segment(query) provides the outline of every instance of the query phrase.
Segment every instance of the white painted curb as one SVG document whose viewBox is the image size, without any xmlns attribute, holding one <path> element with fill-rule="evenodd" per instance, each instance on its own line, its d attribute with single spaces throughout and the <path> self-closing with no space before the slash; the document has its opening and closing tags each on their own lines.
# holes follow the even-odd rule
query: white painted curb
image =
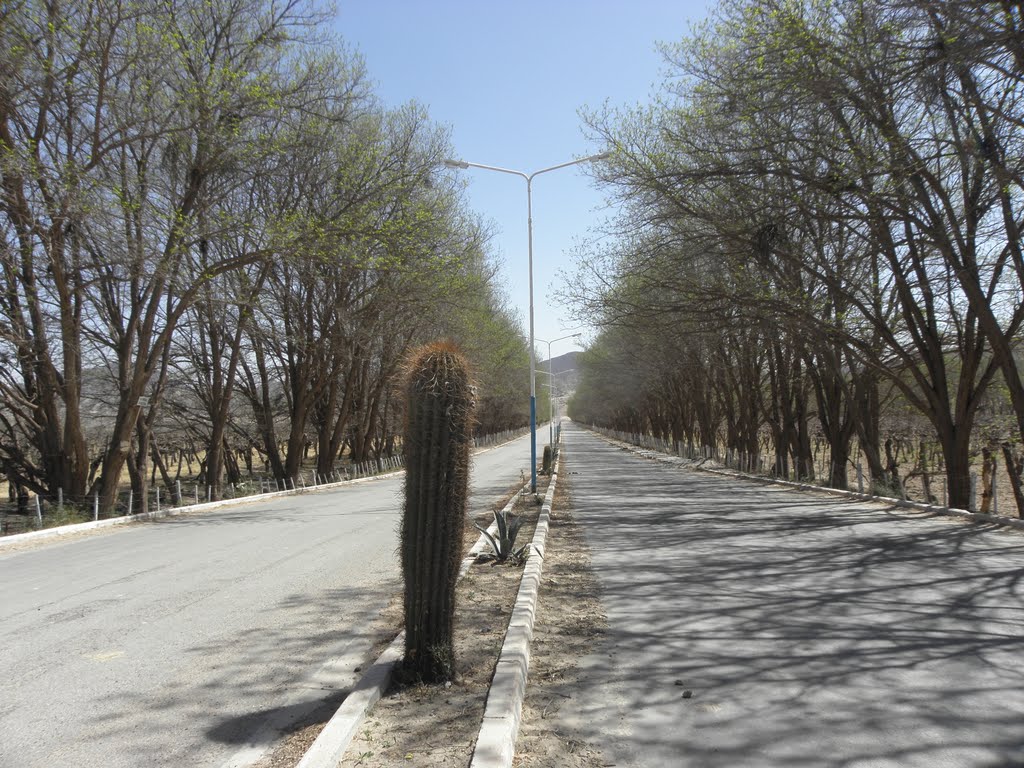
<svg viewBox="0 0 1024 768">
<path fill-rule="evenodd" d="M 296 768 L 336 768 L 365 718 L 390 684 L 392 673 L 396 664 L 401 661 L 404 651 L 404 629 L 397 636 L 357 683 L 299 762 Z M 488 544 L 482 534 L 463 559 L 458 578 L 463 577 L 478 555 Z M 529 484 L 513 495 L 502 511 L 507 514 L 512 508 L 517 498 L 528 488 Z M 496 532 L 496 523 L 492 523 L 487 530 L 492 534 Z"/>
<path fill-rule="evenodd" d="M 532 544 L 533 551 L 527 562 L 494 675 L 491 682 L 480 732 L 475 746 L 470 768 L 510 768 L 514 758 L 516 741 L 521 721 L 523 702 L 526 690 L 535 618 L 543 565 L 546 538 L 558 473 L 556 468 L 551 479 L 538 520 Z"/>
<path fill-rule="evenodd" d="M 335 768 L 344 755 L 347 748 L 366 716 L 388 687 L 394 667 L 402 658 L 404 651 L 404 629 L 365 673 L 301 759 L 296 768 Z"/>
</svg>

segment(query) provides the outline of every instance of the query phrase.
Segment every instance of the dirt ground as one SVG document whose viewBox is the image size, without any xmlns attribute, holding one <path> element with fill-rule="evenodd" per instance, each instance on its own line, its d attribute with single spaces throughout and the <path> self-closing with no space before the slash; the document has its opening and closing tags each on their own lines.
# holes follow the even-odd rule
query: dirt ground
<svg viewBox="0 0 1024 768">
<path fill-rule="evenodd" d="M 456 679 L 441 686 L 418 685 L 390 690 L 371 711 L 340 764 L 344 768 L 384 768 L 397 765 L 449 768 L 468 765 L 483 715 L 488 690 L 523 572 L 522 566 L 500 565 L 477 561 L 457 586 L 455 633 Z M 526 519 L 516 543 L 528 543 L 533 535 L 539 508 L 528 495 L 516 504 L 513 511 Z M 479 535 L 475 529 L 467 533 L 466 547 L 472 546 Z M 401 622 L 400 601 L 392 600 L 396 621 Z M 491 521 L 485 517 L 477 521 L 482 527 Z"/>
<path fill-rule="evenodd" d="M 598 750 L 578 740 L 570 733 L 563 733 L 555 723 L 554 716 L 563 704 L 576 693 L 578 676 L 575 660 L 591 652 L 607 626 L 606 617 L 601 607 L 599 585 L 591 568 L 591 560 L 582 529 L 573 516 L 570 476 L 562 475 L 559 479 L 552 511 L 533 642 L 531 646 L 531 660 L 522 722 L 513 765 L 525 768 L 602 768 L 609 765 Z"/>
<path fill-rule="evenodd" d="M 386 768 L 397 765 L 447 768 L 468 767 L 480 726 L 490 683 L 522 575 L 522 568 L 478 563 L 472 566 L 457 588 L 456 638 L 457 677 L 448 685 L 391 689 L 372 710 L 340 764 L 344 768 Z M 527 692 L 515 766 L 588 768 L 606 765 L 599 753 L 552 726 L 551 717 L 571 694 L 575 678 L 574 660 L 591 649 L 605 626 L 595 579 L 589 569 L 590 559 L 580 528 L 573 519 L 567 482 L 560 476 L 549 529 Z M 317 722 L 299 728 L 255 768 L 293 768 L 333 713 L 323 713 Z M 396 595 L 378 621 L 378 652 L 384 648 L 401 624 L 401 595 Z M 539 505 L 522 503 L 515 510 L 528 517 L 518 541 L 525 543 L 532 539 Z M 473 528 L 466 536 L 467 549 L 477 539 L 477 531 Z M 486 515 L 476 522 L 489 523 Z"/>
</svg>

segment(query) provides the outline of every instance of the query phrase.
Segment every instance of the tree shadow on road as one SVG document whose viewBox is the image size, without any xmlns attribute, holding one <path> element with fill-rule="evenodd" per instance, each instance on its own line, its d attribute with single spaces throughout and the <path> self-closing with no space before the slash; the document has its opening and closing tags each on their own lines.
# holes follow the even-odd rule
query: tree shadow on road
<svg viewBox="0 0 1024 768">
<path fill-rule="evenodd" d="M 567 468 L 578 473 L 574 478 L 576 516 L 585 526 L 610 625 L 602 647 L 585 661 L 586 680 L 569 717 L 585 741 L 618 742 L 611 755 L 618 764 L 718 766 L 1024 766 L 1024 665 L 1019 657 L 1024 627 L 1024 535 L 946 518 L 930 520 L 872 504 L 791 492 L 641 461 L 574 430 L 567 430 Z"/>
<path fill-rule="evenodd" d="M 234 745 L 253 744 L 269 746 L 277 741 L 280 730 L 294 730 L 315 723 L 324 723 L 331 718 L 350 693 L 349 689 L 337 691 L 326 691 L 319 695 L 310 694 L 309 698 L 289 705 L 262 709 L 219 721 L 205 732 L 215 742 Z M 268 722 L 275 725 L 274 730 L 264 730 Z"/>
<path fill-rule="evenodd" d="M 305 724 L 327 720 L 344 699 L 380 638 L 374 621 L 397 585 L 393 580 L 375 588 L 334 588 L 291 594 L 254 616 L 249 629 L 208 637 L 185 648 L 192 664 L 178 665 L 161 684 L 103 697 L 94 720 L 94 738 L 123 742 L 126 765 L 221 765 L 228 755 L 210 743 L 238 746 L 251 745 L 269 746 L 283 734 Z M 133 738 L 142 728 L 147 732 L 144 739 Z"/>
</svg>

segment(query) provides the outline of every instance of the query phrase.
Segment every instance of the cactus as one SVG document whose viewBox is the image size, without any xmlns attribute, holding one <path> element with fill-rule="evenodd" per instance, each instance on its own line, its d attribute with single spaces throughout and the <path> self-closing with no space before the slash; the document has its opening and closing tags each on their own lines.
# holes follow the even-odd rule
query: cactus
<svg viewBox="0 0 1024 768">
<path fill-rule="evenodd" d="M 544 447 L 542 462 L 542 474 L 546 475 L 550 475 L 552 471 L 552 457 L 553 459 L 552 448 L 549 444 Z"/>
<path fill-rule="evenodd" d="M 464 358 L 452 345 L 441 343 L 426 346 L 415 355 L 409 367 L 407 389 L 407 417 L 404 447 L 406 468 L 405 505 L 401 531 L 401 554 L 404 583 L 405 655 L 400 676 L 409 682 L 439 682 L 450 680 L 454 672 L 453 633 L 455 590 L 462 554 L 473 416 L 473 387 Z"/>
</svg>

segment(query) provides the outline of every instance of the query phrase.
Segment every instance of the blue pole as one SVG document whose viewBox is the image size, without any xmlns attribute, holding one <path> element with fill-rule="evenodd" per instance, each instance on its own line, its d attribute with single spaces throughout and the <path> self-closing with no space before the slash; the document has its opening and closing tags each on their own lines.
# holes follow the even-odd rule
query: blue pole
<svg viewBox="0 0 1024 768">
<path fill-rule="evenodd" d="M 536 399 L 535 394 L 531 394 L 530 403 L 531 446 L 531 492 L 536 493 L 537 489 L 537 457 L 536 434 Z"/>
</svg>

